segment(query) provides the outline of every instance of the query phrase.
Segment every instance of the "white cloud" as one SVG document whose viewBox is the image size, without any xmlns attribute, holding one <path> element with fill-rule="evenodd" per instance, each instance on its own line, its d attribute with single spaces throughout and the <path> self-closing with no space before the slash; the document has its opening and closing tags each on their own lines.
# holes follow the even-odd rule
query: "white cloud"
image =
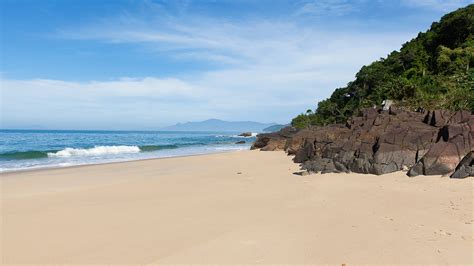
<svg viewBox="0 0 474 266">
<path fill-rule="evenodd" d="M 332 16 L 342 16 L 353 12 L 357 10 L 356 4 L 348 0 L 314 0 L 306 3 L 300 8 L 299 8 L 295 14 L 298 15 Z"/>
<path fill-rule="evenodd" d="M 63 38 L 142 45 L 158 56 L 170 56 L 178 60 L 218 62 L 222 67 L 190 75 L 176 75 L 171 77 L 123 78 L 107 81 L 74 82 L 55 80 L 12 80 L 4 79 L 1 87 L 4 128 L 33 121 L 49 127 L 61 126 L 71 128 L 141 128 L 145 125 L 149 125 L 146 129 L 155 128 L 176 122 L 214 118 L 233 120 L 251 120 L 286 123 L 295 115 L 309 108 L 314 108 L 319 100 L 328 97 L 335 88 L 343 86 L 352 79 L 359 68 L 391 52 L 417 32 L 409 33 L 386 32 L 368 33 L 363 31 L 325 30 L 318 26 L 309 27 L 289 21 L 261 21 L 233 22 L 190 17 L 183 21 L 167 16 L 149 19 L 128 16 L 74 29 L 63 30 L 59 35 Z M 344 1 L 323 1 L 333 3 L 333 11 L 342 12 L 347 8 Z"/>
<path fill-rule="evenodd" d="M 156 128 L 165 121 L 169 122 L 173 119 L 183 118 L 176 114 L 181 108 L 185 114 L 193 111 L 188 107 L 193 107 L 193 102 L 203 102 L 193 92 L 199 93 L 200 89 L 180 80 L 174 79 L 140 78 L 142 79 L 123 78 L 118 80 L 106 81 L 74 82 L 38 79 L 34 80 L 2 80 L 0 91 L 2 106 L 2 127 L 13 127 L 17 125 L 27 126 L 33 123 L 42 125 L 48 128 L 57 128 L 59 124 L 67 128 L 93 128 L 110 129 L 143 128 L 144 124 L 151 128 Z"/>
<path fill-rule="evenodd" d="M 363 50 L 365 54 L 354 55 L 367 62 L 372 58 L 384 56 L 394 49 L 399 48 L 400 44 L 417 32 L 409 33 L 389 32 L 375 33 L 369 33 L 361 31 L 337 29 L 326 30 L 316 25 L 311 27 L 288 21 L 271 21 L 265 20 L 234 23 L 226 21 L 204 19 L 195 17 L 182 21 L 167 18 L 147 21 L 140 21 L 136 18 L 127 17 L 96 25 L 62 31 L 60 35 L 65 38 L 120 43 L 133 43 L 144 46 L 161 56 L 169 56 L 178 59 L 187 59 L 217 62 L 223 64 L 228 64 L 235 68 L 247 68 L 253 66 L 275 66 L 282 63 L 286 69 L 290 65 L 296 65 L 301 68 L 314 67 L 321 67 L 323 57 L 329 65 L 342 56 L 355 57 L 349 53 L 358 50 Z M 308 58 L 317 58 L 319 62 L 308 62 Z M 306 66 L 304 61 L 311 65 Z M 346 63 L 352 64 L 351 60 Z"/>
<path fill-rule="evenodd" d="M 13 123 L 25 123 L 32 120 L 49 127 L 59 124 L 69 128 L 141 128 L 145 125 L 155 128 L 180 121 L 188 121 L 215 118 L 234 120 L 251 120 L 286 123 L 297 114 L 308 108 L 314 108 L 319 100 L 326 98 L 337 87 L 342 86 L 352 79 L 357 70 L 362 66 L 386 54 L 408 37 L 403 34 L 380 35 L 339 33 L 331 35 L 325 33 L 293 31 L 281 31 L 281 35 L 272 35 L 256 37 L 234 36 L 220 36 L 224 42 L 226 38 L 237 40 L 233 45 L 223 45 L 214 50 L 213 46 L 195 54 L 210 61 L 210 56 L 219 56 L 223 51 L 230 59 L 238 62 L 228 67 L 202 72 L 194 75 L 170 78 L 124 78 L 108 81 L 72 82 L 53 80 L 3 80 L 2 91 L 3 113 L 7 114 L 4 127 L 9 127 Z"/>
<path fill-rule="evenodd" d="M 409 6 L 416 7 L 426 8 L 440 11 L 445 12 L 454 11 L 454 10 L 465 6 L 469 4 L 473 4 L 474 2 L 474 1 L 470 0 L 403 0 L 403 3 Z"/>
</svg>

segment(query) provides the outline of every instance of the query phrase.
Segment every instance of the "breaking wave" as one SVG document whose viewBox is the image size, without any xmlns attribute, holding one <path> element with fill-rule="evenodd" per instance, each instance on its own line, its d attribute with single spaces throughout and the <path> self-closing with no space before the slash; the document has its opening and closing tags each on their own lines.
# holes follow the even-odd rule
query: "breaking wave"
<svg viewBox="0 0 474 266">
<path fill-rule="evenodd" d="M 76 148 L 66 148 L 62 150 L 55 152 L 51 152 L 47 153 L 47 157 L 61 157 L 84 156 L 95 156 L 109 154 L 135 153 L 139 153 L 141 149 L 137 146 L 97 146 L 95 147 L 86 149 Z"/>
<path fill-rule="evenodd" d="M 92 148 L 66 148 L 61 150 L 39 151 L 29 151 L 9 152 L 0 154 L 0 160 L 16 160 L 35 159 L 51 157 L 62 157 L 60 158 L 79 156 L 97 156 L 111 154 L 121 154 L 130 153 L 149 152 L 158 150 L 169 149 L 174 149 L 179 147 L 176 145 L 156 145 L 134 146 L 123 146 L 96 146 Z"/>
</svg>

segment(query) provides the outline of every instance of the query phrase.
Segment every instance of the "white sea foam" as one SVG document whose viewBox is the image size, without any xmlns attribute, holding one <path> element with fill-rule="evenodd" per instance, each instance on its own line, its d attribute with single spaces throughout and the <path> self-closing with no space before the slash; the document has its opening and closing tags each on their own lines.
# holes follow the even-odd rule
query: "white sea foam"
<svg viewBox="0 0 474 266">
<path fill-rule="evenodd" d="M 47 153 L 48 157 L 61 157 L 84 156 L 95 156 L 109 154 L 135 153 L 139 153 L 141 149 L 137 146 L 97 146 L 93 148 L 86 149 L 66 148 L 60 151 L 52 153 Z"/>
</svg>

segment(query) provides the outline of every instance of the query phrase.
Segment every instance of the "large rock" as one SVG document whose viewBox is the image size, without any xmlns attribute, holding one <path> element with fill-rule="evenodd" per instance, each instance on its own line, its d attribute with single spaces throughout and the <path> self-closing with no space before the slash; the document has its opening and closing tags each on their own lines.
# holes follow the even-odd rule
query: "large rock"
<svg viewBox="0 0 474 266">
<path fill-rule="evenodd" d="M 426 153 L 408 173 L 409 176 L 424 175 L 451 175 L 464 157 L 473 150 L 474 144 L 473 136 L 474 134 L 474 119 L 466 119 L 462 118 L 462 115 L 455 114 L 451 115 L 451 120 L 446 120 L 446 125 L 439 129 L 436 140 Z M 453 117 L 457 117 L 454 123 L 452 119 Z"/>
<path fill-rule="evenodd" d="M 251 147 L 252 150 L 259 149 L 263 151 L 267 151 L 284 150 L 287 144 L 287 141 L 291 139 L 291 137 L 295 134 L 297 130 L 292 127 L 286 127 L 277 132 L 258 134 L 256 140 Z"/>
<path fill-rule="evenodd" d="M 454 173 L 451 176 L 451 178 L 464 178 L 470 176 L 474 176 L 474 152 L 472 151 L 471 151 L 463 158 L 456 168 Z"/>
<path fill-rule="evenodd" d="M 453 112 L 438 110 L 423 113 L 404 110 L 393 105 L 387 110 L 369 108 L 361 110 L 360 114 L 349 119 L 345 125 L 333 125 L 322 127 L 315 127 L 299 130 L 292 128 L 286 128 L 280 132 L 258 135 L 257 140 L 251 148 L 266 150 L 286 150 L 289 154 L 294 155 L 294 162 L 301 164 L 302 169 L 312 172 L 350 172 L 377 174 L 378 175 L 397 171 L 410 169 L 408 174 L 412 176 L 420 174 L 427 175 L 438 174 L 445 175 L 452 174 L 460 163 L 461 159 L 473 149 L 473 141 L 474 117 L 472 113 L 467 111 Z M 470 170 L 468 166 L 460 166 L 459 175 Z"/>
<path fill-rule="evenodd" d="M 469 111 L 464 110 L 455 112 L 444 110 L 435 110 L 433 111 L 428 111 L 423 121 L 423 122 L 436 127 L 442 127 L 448 124 L 455 124 L 464 123 L 468 122 L 471 118 L 473 114 Z"/>
<path fill-rule="evenodd" d="M 244 137 L 248 137 L 252 136 L 252 132 L 244 132 L 238 135 L 239 136 Z"/>
</svg>

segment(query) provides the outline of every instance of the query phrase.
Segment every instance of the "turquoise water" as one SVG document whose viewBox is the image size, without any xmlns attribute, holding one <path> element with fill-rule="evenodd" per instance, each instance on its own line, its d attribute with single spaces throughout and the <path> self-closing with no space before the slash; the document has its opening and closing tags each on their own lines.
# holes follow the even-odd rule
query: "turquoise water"
<svg viewBox="0 0 474 266">
<path fill-rule="evenodd" d="M 158 131 L 82 131 L 60 130 L 0 130 L 0 171 L 5 172 L 30 169 L 62 167 L 67 166 L 157 158 L 202 154 L 236 150 L 247 150 L 256 137 L 245 138 L 237 136 L 238 132 L 180 132 Z M 235 144 L 235 142 L 245 140 L 246 144 Z"/>
</svg>

